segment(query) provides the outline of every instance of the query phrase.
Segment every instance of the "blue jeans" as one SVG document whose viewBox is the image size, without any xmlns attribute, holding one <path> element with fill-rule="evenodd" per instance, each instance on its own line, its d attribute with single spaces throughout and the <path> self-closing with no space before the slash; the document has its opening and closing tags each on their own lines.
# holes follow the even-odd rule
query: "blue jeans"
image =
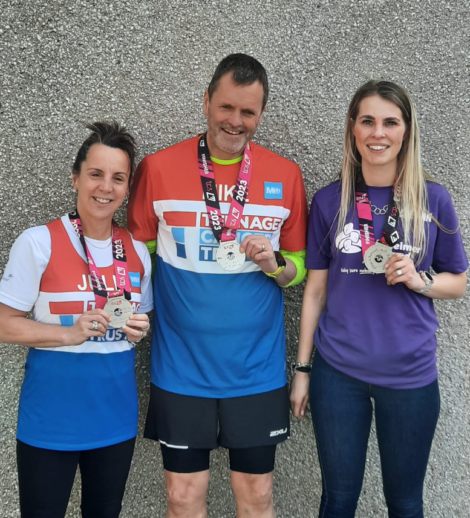
<svg viewBox="0 0 470 518">
<path fill-rule="evenodd" d="M 423 518 L 423 504 L 422 500 L 423 484 L 431 446 L 440 408 L 439 390 L 437 380 L 429 385 L 421 388 L 404 390 L 391 389 L 369 384 L 346 375 L 330 366 L 316 350 L 310 384 L 310 404 L 322 476 L 322 493 L 319 518 L 354 518 L 362 485 L 373 410 L 371 399 L 374 398 L 377 435 L 380 454 L 384 492 L 390 518 Z"/>
</svg>

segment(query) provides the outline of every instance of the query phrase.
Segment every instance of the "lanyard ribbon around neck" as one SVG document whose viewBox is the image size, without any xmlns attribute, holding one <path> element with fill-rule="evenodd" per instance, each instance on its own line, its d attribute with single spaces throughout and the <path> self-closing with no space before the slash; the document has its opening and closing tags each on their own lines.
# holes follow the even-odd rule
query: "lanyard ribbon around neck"
<svg viewBox="0 0 470 518">
<path fill-rule="evenodd" d="M 129 277 L 127 270 L 127 260 L 123 241 L 120 236 L 120 227 L 112 220 L 112 248 L 113 262 L 116 280 L 117 291 L 108 292 L 93 258 L 85 239 L 78 210 L 76 210 L 68 214 L 69 219 L 75 232 L 79 238 L 87 259 L 93 291 L 95 296 L 96 307 L 103 309 L 109 298 L 121 296 L 125 296 L 126 300 L 131 300 L 131 287 Z"/>
<path fill-rule="evenodd" d="M 245 148 L 236 185 L 233 192 L 231 204 L 225 223 L 221 212 L 214 172 L 207 142 L 207 136 L 203 135 L 199 138 L 198 145 L 198 162 L 203 192 L 206 205 L 209 222 L 216 240 L 220 242 L 235 240 L 236 232 L 240 225 L 245 203 L 248 196 L 248 191 L 252 175 L 252 153 L 248 143 Z"/>
<path fill-rule="evenodd" d="M 363 257 L 368 249 L 375 244 L 376 240 L 373 225 L 373 220 L 370 201 L 368 194 L 368 190 L 362 172 L 358 172 L 356 179 L 355 194 L 359 223 L 362 246 L 362 251 Z M 399 213 L 396 201 L 398 198 L 398 191 L 395 180 L 392 190 L 390 199 L 385 217 L 382 236 L 378 241 L 393 248 L 401 239 L 401 235 L 399 229 Z"/>
</svg>

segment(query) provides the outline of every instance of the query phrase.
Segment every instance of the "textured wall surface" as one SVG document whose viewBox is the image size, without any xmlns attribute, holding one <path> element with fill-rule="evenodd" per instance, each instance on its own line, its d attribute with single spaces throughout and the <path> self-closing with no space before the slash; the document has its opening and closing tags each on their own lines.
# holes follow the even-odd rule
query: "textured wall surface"
<svg viewBox="0 0 470 518">
<path fill-rule="evenodd" d="M 241 51 L 254 55 L 266 66 L 272 88 L 267 111 L 256 141 L 299 163 L 303 172 L 309 196 L 334 178 L 340 165 L 343 123 L 348 103 L 357 87 L 370 78 L 392 79 L 408 88 L 416 104 L 421 128 L 424 161 L 429 170 L 451 191 L 460 219 L 468 252 L 470 243 L 469 141 L 470 99 L 469 89 L 470 32 L 468 28 L 470 0 L 302 0 L 222 0 L 218 1 L 150 0 L 101 2 L 97 0 L 0 0 L 0 276 L 15 238 L 27 227 L 44 223 L 65 213 L 74 205 L 70 171 L 78 147 L 87 134 L 84 123 L 110 117 L 126 123 L 139 140 L 139 158 L 203 130 L 202 97 L 216 64 L 228 53 Z M 459 301 L 436 302 L 440 323 L 438 356 L 442 398 L 441 416 L 432 450 L 425 489 L 426 516 L 434 518 L 468 517 L 470 512 L 470 400 L 469 296 Z M 315 517 L 321 489 L 320 476 L 311 424 L 294 422 L 292 438 L 279 449 L 275 482 L 275 500 L 279 517 Z M 14 447 L 17 405 L 24 367 L 26 348 L 5 344 L 0 346 L 0 518 L 19 517 Z M 145 518 L 164 516 L 164 479 L 157 445 L 139 438 L 121 516 Z M 212 457 L 212 475 L 208 498 L 210 518 L 235 516 L 226 451 L 215 451 Z M 372 434 L 358 517 L 386 517 L 376 441 Z M 296 346 L 301 296 L 301 288 L 289 290 L 286 297 L 286 322 L 290 356 Z M 148 400 L 149 346 L 146 342 L 138 347 L 137 364 L 142 416 Z M 76 482 L 67 516 L 79 517 L 79 481 Z M 123 210 L 118 219 L 125 223 Z"/>
</svg>

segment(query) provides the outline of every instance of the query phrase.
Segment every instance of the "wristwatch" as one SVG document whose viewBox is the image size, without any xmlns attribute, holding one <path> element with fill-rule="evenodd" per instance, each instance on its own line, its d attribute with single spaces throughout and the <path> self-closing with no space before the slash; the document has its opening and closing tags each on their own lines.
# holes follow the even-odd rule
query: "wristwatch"
<svg viewBox="0 0 470 518">
<path fill-rule="evenodd" d="M 434 279 L 432 275 L 429 272 L 425 271 L 419 271 L 418 273 L 424 281 L 425 282 L 425 286 L 423 289 L 419 290 L 413 290 L 417 293 L 421 294 L 429 292 L 434 283 Z"/>
<path fill-rule="evenodd" d="M 310 363 L 293 362 L 291 368 L 292 366 L 292 375 L 295 375 L 297 372 L 310 373 L 312 369 L 312 367 Z"/>
<path fill-rule="evenodd" d="M 269 273 L 265 272 L 266 275 L 270 277 L 275 278 L 285 269 L 287 264 L 286 261 L 280 252 L 276 251 L 274 253 L 276 261 L 278 266 L 277 270 L 271 273 Z"/>
</svg>

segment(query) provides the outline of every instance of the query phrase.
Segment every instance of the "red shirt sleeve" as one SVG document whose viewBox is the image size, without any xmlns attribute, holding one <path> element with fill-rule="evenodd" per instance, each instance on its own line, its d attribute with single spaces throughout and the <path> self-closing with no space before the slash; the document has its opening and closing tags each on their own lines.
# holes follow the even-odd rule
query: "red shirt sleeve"
<svg viewBox="0 0 470 518">
<path fill-rule="evenodd" d="M 292 178 L 291 189 L 289 193 L 289 202 L 290 214 L 281 229 L 280 244 L 281 249 L 292 252 L 296 252 L 306 249 L 306 243 L 308 209 L 305 188 L 300 168 L 296 165 L 292 172 Z"/>
<path fill-rule="evenodd" d="M 153 203 L 155 200 L 155 184 L 157 173 L 155 165 L 155 154 L 144 158 L 137 168 L 133 182 L 131 186 L 127 212 L 128 222 L 128 228 L 133 235 L 135 240 L 147 242 L 157 239 L 158 219 L 154 210 Z"/>
</svg>

